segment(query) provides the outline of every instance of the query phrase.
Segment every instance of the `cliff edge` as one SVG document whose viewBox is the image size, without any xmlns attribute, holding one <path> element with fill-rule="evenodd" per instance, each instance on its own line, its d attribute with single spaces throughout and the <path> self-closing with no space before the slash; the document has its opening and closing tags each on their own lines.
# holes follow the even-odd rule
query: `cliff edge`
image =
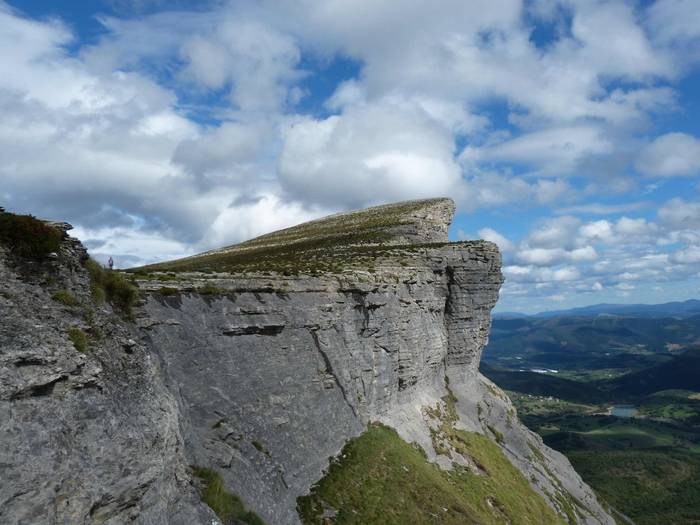
<svg viewBox="0 0 700 525">
<path fill-rule="evenodd" d="M 489 333 L 490 317 L 502 280 L 498 248 L 484 241 L 449 243 L 446 235 L 455 207 L 450 199 L 433 199 L 377 207 L 321 219 L 223 249 L 130 271 L 142 297 L 129 322 L 119 319 L 107 304 L 91 318 L 105 334 L 82 353 L 72 347 L 66 331 L 74 324 L 88 332 L 82 308 L 52 304 L 51 293 L 68 287 L 83 309 L 93 309 L 83 251 L 73 240 L 65 239 L 57 260 L 41 263 L 56 266 L 53 284 L 25 277 L 0 252 L 0 314 L 7 314 L 0 332 L 2 374 L 16 382 L 0 398 L 0 433 L 9 446 L 0 466 L 14 485 L 0 487 L 0 516 L 7 523 L 20 523 L 29 514 L 35 523 L 178 523 L 211 523 L 212 515 L 196 498 L 198 484 L 190 465 L 216 470 L 226 487 L 269 523 L 405 523 L 409 514 L 413 523 L 614 523 L 566 460 L 520 423 L 507 396 L 478 372 L 479 359 Z M 434 483 L 436 497 L 417 505 L 412 483 Z M 71 515 L 60 510 L 76 501 L 83 501 Z M 376 498 L 379 489 L 391 491 L 391 498 Z M 119 444 L 106 455 L 107 439 Z M 28 462 L 44 465 L 33 475 Z"/>
</svg>

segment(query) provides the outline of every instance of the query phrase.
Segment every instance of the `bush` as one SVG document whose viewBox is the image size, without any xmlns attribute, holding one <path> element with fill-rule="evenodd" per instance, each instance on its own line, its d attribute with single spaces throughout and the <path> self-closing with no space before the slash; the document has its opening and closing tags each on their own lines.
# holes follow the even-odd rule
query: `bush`
<svg viewBox="0 0 700 525">
<path fill-rule="evenodd" d="M 0 243 L 10 248 L 13 253 L 22 257 L 35 258 L 44 257 L 50 253 L 59 251 L 61 241 L 63 237 L 63 232 L 30 215 L 18 215 L 0 210 Z"/>
<path fill-rule="evenodd" d="M 181 291 L 177 288 L 171 287 L 166 287 L 164 286 L 159 288 L 158 293 L 159 293 L 164 296 L 172 296 L 179 295 Z"/>
<path fill-rule="evenodd" d="M 200 295 L 219 295 L 223 293 L 223 290 L 210 283 L 206 283 L 206 284 L 196 290 Z"/>
<path fill-rule="evenodd" d="M 53 300 L 61 303 L 67 306 L 75 306 L 79 304 L 79 302 L 75 296 L 68 290 L 64 289 L 57 292 L 52 295 Z"/>
<path fill-rule="evenodd" d="M 76 327 L 72 327 L 68 329 L 68 336 L 74 345 L 77 351 L 84 353 L 88 347 L 88 338 L 85 332 L 80 329 Z"/>
<path fill-rule="evenodd" d="M 115 271 L 106 269 L 93 259 L 89 259 L 86 263 L 86 267 L 90 277 L 92 294 L 94 299 L 99 302 L 107 301 L 128 316 L 131 316 L 131 309 L 138 297 L 138 291 L 136 287 L 128 281 L 122 273 Z"/>
<path fill-rule="evenodd" d="M 247 511 L 239 497 L 225 489 L 221 476 L 213 469 L 201 467 L 193 467 L 194 474 L 202 480 L 203 484 L 200 494 L 202 501 L 210 507 L 224 523 L 228 523 L 234 520 L 245 523 L 249 525 L 265 525 L 265 523 L 261 518 L 251 511 Z"/>
</svg>

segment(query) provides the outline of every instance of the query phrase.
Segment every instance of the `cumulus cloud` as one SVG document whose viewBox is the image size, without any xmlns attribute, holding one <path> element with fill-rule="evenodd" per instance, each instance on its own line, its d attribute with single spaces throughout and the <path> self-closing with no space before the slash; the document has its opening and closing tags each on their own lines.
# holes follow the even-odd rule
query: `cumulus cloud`
<svg viewBox="0 0 700 525">
<path fill-rule="evenodd" d="M 282 135 L 284 145 L 279 159 L 279 175 L 282 186 L 296 199 L 347 207 L 364 205 L 383 200 L 399 200 L 420 197 L 460 194 L 462 182 L 459 168 L 453 157 L 453 139 L 449 131 L 420 109 L 380 101 L 376 103 L 350 107 L 341 115 L 335 115 L 325 119 L 303 118 L 292 119 L 283 130 Z"/>
<path fill-rule="evenodd" d="M 180 47 L 180 53 L 186 64 L 182 74 L 200 85 L 212 89 L 218 89 L 231 84 L 230 97 L 233 104 L 242 111 L 274 110 L 288 102 L 295 103 L 301 92 L 290 88 L 290 84 L 303 74 L 296 68 L 302 54 L 292 38 L 257 22 L 243 21 L 231 18 L 216 24 L 213 32 L 197 33 L 187 38 Z"/>
<path fill-rule="evenodd" d="M 658 0 L 647 10 L 646 24 L 650 29 L 655 41 L 660 44 L 674 47 L 683 50 L 679 53 L 674 57 L 679 65 L 686 66 L 696 60 L 700 59 L 700 29 L 696 21 L 700 18 L 700 5 L 693 0 Z"/>
<path fill-rule="evenodd" d="M 684 133 L 670 133 L 661 136 L 652 141 L 641 153 L 636 163 L 637 168 L 646 175 L 662 177 L 683 176 L 690 176 L 700 174 L 700 139 Z"/>
<path fill-rule="evenodd" d="M 525 134 L 505 142 L 479 149 L 473 149 L 464 154 L 470 159 L 483 162 L 515 162 L 541 168 L 536 172 L 546 175 L 556 175 L 569 174 L 583 158 L 612 152 L 612 144 L 603 137 L 601 129 L 591 126 L 577 126 L 575 127 L 552 128 Z"/>
<path fill-rule="evenodd" d="M 509 252 L 515 249 L 515 245 L 511 241 L 504 236 L 499 233 L 495 230 L 491 228 L 483 228 L 478 231 L 479 236 L 485 240 L 495 243 L 499 248 L 503 252 Z"/>
<path fill-rule="evenodd" d="M 677 229 L 700 228 L 700 202 L 686 201 L 680 198 L 674 198 L 662 206 L 659 210 L 658 214 L 660 219 L 669 226 Z"/>
</svg>

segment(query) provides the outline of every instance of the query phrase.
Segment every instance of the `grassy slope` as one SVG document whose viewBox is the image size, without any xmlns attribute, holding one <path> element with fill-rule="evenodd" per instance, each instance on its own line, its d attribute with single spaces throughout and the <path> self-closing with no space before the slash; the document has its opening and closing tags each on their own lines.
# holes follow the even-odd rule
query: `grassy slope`
<svg viewBox="0 0 700 525">
<path fill-rule="evenodd" d="M 224 272 L 236 273 L 273 271 L 286 274 L 331 272 L 340 271 L 351 263 L 371 269 L 373 261 L 382 256 L 398 257 L 401 253 L 413 250 L 415 246 L 387 246 L 386 243 L 392 241 L 394 229 L 411 222 L 410 214 L 440 201 L 436 200 L 416 201 L 376 207 L 328 217 L 262 236 L 237 245 L 178 260 L 146 266 L 132 271 L 141 272 L 162 271 L 177 272 L 181 271 Z"/>
<path fill-rule="evenodd" d="M 323 523 L 324 509 L 332 508 L 338 511 L 332 523 L 345 524 L 464 524 L 472 523 L 493 524 L 506 522 L 543 525 L 562 522 L 504 455 L 498 446 L 482 435 L 470 432 L 456 431 L 463 448 L 486 472 L 478 475 L 464 468 L 456 467 L 451 471 L 444 471 L 427 460 L 422 450 L 403 441 L 393 429 L 379 425 L 372 425 L 363 435 L 351 441 L 331 464 L 326 475 L 312 490 L 311 495 L 298 498 L 298 509 L 303 522 L 307 524 Z"/>
</svg>

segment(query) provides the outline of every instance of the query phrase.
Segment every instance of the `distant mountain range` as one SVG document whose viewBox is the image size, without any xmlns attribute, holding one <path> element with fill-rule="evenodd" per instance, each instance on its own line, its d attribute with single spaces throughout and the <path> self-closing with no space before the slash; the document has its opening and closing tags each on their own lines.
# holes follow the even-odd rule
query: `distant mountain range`
<svg viewBox="0 0 700 525">
<path fill-rule="evenodd" d="M 700 316 L 700 300 L 692 299 L 690 300 L 657 304 L 599 304 L 563 310 L 546 311 L 531 315 L 515 312 L 502 312 L 494 313 L 493 319 L 541 318 L 581 316 L 589 317 L 594 316 L 607 315 L 641 317 L 669 317 L 684 318 L 696 316 Z"/>
</svg>

